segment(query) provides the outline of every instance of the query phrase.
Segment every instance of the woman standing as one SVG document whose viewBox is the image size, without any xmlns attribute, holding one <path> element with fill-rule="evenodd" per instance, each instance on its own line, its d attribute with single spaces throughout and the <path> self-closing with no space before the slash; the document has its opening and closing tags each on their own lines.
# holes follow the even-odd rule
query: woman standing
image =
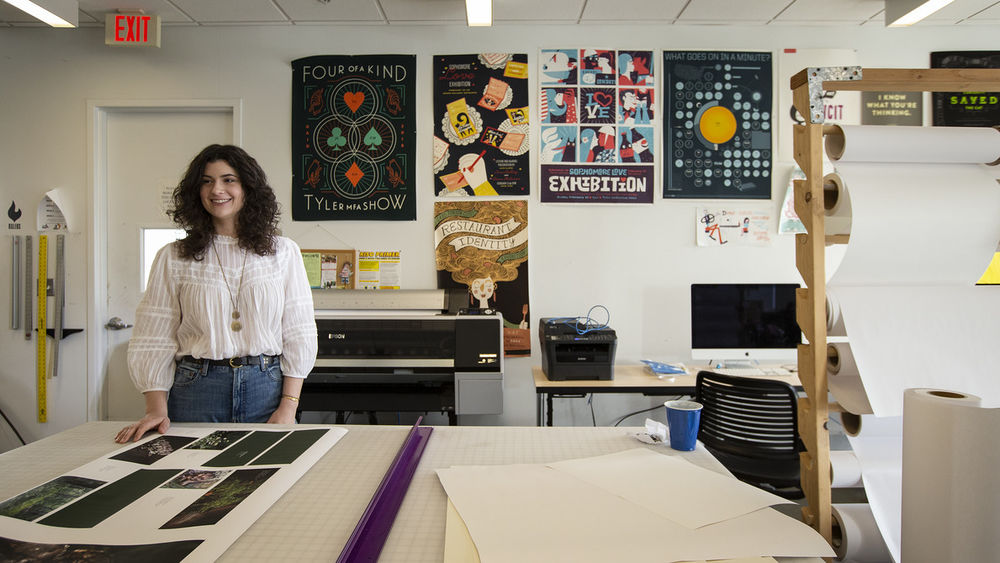
<svg viewBox="0 0 1000 563">
<path fill-rule="evenodd" d="M 260 164 L 241 148 L 229 145 L 209 145 L 194 158 L 173 194 L 172 218 L 188 236 L 162 248 L 155 258 L 144 297 L 137 308 L 135 327 L 128 349 L 129 373 L 146 400 L 146 416 L 117 433 L 117 443 L 138 440 L 150 429 L 165 433 L 171 422 L 252 422 L 293 423 L 303 380 L 312 369 L 317 351 L 317 336 L 311 292 L 298 246 L 291 240 L 278 235 L 278 204 Z"/>
</svg>

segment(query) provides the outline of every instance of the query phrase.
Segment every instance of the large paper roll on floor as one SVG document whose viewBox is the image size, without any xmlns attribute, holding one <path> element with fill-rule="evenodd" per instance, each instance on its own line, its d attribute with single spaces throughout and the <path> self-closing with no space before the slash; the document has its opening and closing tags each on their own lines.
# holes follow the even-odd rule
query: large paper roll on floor
<svg viewBox="0 0 1000 563">
<path fill-rule="evenodd" d="M 832 542 L 838 561 L 848 560 L 858 563 L 889 563 L 892 558 L 876 522 L 871 509 L 868 504 L 863 503 L 851 504 L 838 504 L 832 505 L 833 523 L 833 535 Z"/>
<path fill-rule="evenodd" d="M 958 392 L 927 389 L 907 389 L 904 394 L 901 554 L 905 563 L 920 563 L 996 561 L 1000 550 L 1000 482 L 995 478 L 1000 462 L 1000 448 L 996 447 L 995 429 L 1000 428 L 1000 409 L 980 408 L 980 397 Z"/>
</svg>

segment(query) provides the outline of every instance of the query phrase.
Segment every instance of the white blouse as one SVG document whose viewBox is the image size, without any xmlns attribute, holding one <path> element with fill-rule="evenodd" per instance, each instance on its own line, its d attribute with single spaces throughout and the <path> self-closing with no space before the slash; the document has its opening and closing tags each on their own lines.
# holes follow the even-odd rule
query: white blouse
<svg viewBox="0 0 1000 563">
<path fill-rule="evenodd" d="M 221 359 L 251 355 L 281 355 L 282 375 L 304 379 L 313 368 L 317 350 L 317 334 L 311 291 L 298 245 L 286 237 L 276 237 L 276 254 L 268 256 L 260 256 L 251 251 L 247 252 L 244 266 L 244 252 L 235 238 L 216 235 L 202 262 L 180 258 L 176 242 L 168 245 L 158 252 L 151 269 L 147 290 L 137 309 L 134 329 L 128 348 L 128 363 L 131 376 L 139 391 L 168 390 L 172 387 L 176 360 L 187 355 L 205 359 Z M 237 302 L 242 328 L 239 332 L 231 330 L 233 299 Z M 225 279 L 220 267 L 225 267 Z"/>
</svg>

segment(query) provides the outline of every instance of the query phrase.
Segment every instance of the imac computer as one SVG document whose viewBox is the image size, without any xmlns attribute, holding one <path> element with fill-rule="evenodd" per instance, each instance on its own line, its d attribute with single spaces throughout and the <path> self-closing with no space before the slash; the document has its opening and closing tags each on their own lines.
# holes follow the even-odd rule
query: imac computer
<svg viewBox="0 0 1000 563">
<path fill-rule="evenodd" d="M 744 365 L 761 361 L 778 363 L 795 361 L 797 357 L 797 345 L 802 342 L 802 334 L 797 323 L 795 308 L 795 291 L 799 284 L 691 284 L 691 315 L 692 359 L 718 361 L 724 366 Z"/>
</svg>

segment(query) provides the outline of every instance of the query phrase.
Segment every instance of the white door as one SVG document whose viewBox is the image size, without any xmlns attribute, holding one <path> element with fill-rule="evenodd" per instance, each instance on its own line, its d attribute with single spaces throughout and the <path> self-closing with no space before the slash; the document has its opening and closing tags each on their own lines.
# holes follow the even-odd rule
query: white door
<svg viewBox="0 0 1000 563">
<path fill-rule="evenodd" d="M 143 232 L 148 229 L 169 229 L 175 227 L 165 211 L 172 188 L 177 184 L 191 159 L 210 143 L 239 144 L 239 102 L 204 102 L 191 104 L 181 101 L 135 107 L 107 105 L 95 107 L 94 164 L 95 199 L 94 204 L 95 271 L 104 273 L 106 283 L 97 283 L 93 323 L 103 335 L 103 342 L 90 349 L 99 357 L 89 365 L 105 368 L 91 387 L 100 391 L 99 404 L 89 407 L 98 419 L 131 420 L 142 416 L 144 403 L 130 379 L 126 363 L 126 353 L 135 311 L 145 286 L 142 265 Z M 127 328 L 114 328 L 109 321 L 116 316 Z M 105 192 L 102 203 L 102 186 Z"/>
</svg>

